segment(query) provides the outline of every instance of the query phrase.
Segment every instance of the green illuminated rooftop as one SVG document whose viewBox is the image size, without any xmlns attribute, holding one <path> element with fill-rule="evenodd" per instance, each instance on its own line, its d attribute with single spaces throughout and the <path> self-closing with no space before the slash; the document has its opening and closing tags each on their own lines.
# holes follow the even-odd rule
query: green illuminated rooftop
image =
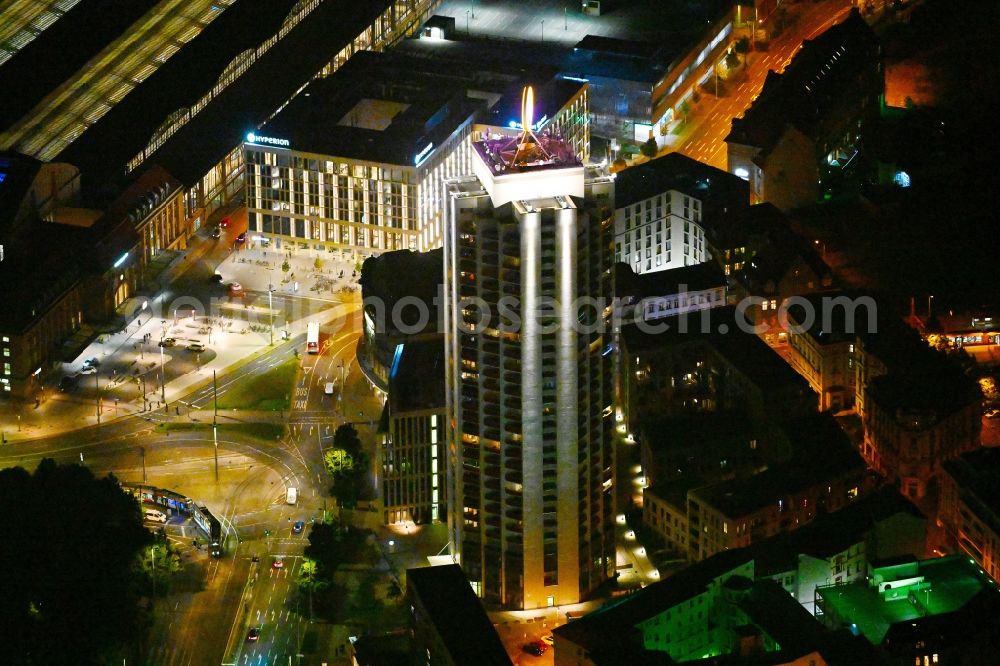
<svg viewBox="0 0 1000 666">
<path fill-rule="evenodd" d="M 970 559 L 962 555 L 874 568 L 867 582 L 816 588 L 824 614 L 847 625 L 866 637 L 874 645 L 880 645 L 892 625 L 957 611 L 967 604 L 974 596 L 987 589 L 997 590 L 997 584 Z M 875 586 L 881 582 L 882 592 Z"/>
</svg>

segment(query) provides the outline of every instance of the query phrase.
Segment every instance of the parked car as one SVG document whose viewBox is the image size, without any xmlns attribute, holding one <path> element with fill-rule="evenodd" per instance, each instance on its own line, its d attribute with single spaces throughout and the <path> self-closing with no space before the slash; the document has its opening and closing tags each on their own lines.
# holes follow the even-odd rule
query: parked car
<svg viewBox="0 0 1000 666">
<path fill-rule="evenodd" d="M 229 295 L 232 297 L 240 297 L 244 296 L 244 290 L 241 284 L 237 282 L 234 282 L 229 285 Z"/>
<path fill-rule="evenodd" d="M 247 235 L 246 232 L 241 232 L 237 237 L 235 242 L 238 244 L 242 244 L 246 242 Z"/>
<path fill-rule="evenodd" d="M 210 278 L 210 282 L 220 283 L 223 281 L 223 277 L 220 273 L 216 272 L 215 271 Z"/>
<path fill-rule="evenodd" d="M 293 534 L 299 534 L 303 532 L 304 526 L 304 521 L 300 520 L 294 522 L 292 529 Z"/>
<path fill-rule="evenodd" d="M 221 230 L 218 226 L 212 230 L 211 235 L 212 239 L 219 239 L 221 236 Z"/>
<path fill-rule="evenodd" d="M 170 337 L 166 337 L 159 341 L 159 347 L 171 347 L 175 346 L 177 342 L 174 338 Z"/>
<path fill-rule="evenodd" d="M 206 349 L 205 345 L 199 342 L 193 342 L 188 344 L 186 348 L 187 350 L 192 352 L 199 353 L 204 352 Z"/>
<path fill-rule="evenodd" d="M 249 629 L 247 636 L 247 642 L 255 642 L 259 639 L 260 635 L 260 627 L 253 627 Z"/>
<path fill-rule="evenodd" d="M 219 224 L 220 227 L 225 228 L 229 227 L 230 221 L 228 217 L 223 217 Z"/>
<path fill-rule="evenodd" d="M 151 522 L 166 523 L 167 521 L 167 516 L 162 512 L 158 510 L 152 509 L 145 509 L 144 512 L 144 519 Z"/>
<path fill-rule="evenodd" d="M 95 357 L 88 358 L 84 362 L 84 366 L 97 367 L 101 365 L 99 360 Z"/>
<path fill-rule="evenodd" d="M 541 637 L 541 641 L 545 644 L 549 646 L 554 645 L 554 636 L 550 633 Z"/>
<path fill-rule="evenodd" d="M 327 395 L 334 395 L 335 386 L 335 382 L 326 382 L 324 392 Z"/>
<path fill-rule="evenodd" d="M 84 365 L 78 374 L 83 375 L 97 374 L 97 367 L 95 366 Z"/>
<path fill-rule="evenodd" d="M 275 569 L 281 569 L 284 567 L 283 558 L 279 556 L 276 556 L 273 561 L 272 566 Z"/>
</svg>

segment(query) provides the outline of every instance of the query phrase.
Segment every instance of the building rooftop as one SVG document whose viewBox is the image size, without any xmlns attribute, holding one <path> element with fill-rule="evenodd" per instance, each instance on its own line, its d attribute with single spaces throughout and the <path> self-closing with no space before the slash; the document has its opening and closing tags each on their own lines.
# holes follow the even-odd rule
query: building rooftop
<svg viewBox="0 0 1000 666">
<path fill-rule="evenodd" d="M 789 273 L 800 260 L 815 276 L 820 282 L 814 286 L 819 289 L 832 283 L 833 272 L 815 249 L 815 244 L 794 233 L 789 227 L 775 224 L 769 227 L 765 233 L 757 237 L 757 245 L 752 256 L 734 276 L 753 293 L 773 293 L 777 286 Z"/>
<path fill-rule="evenodd" d="M 703 202 L 706 223 L 712 221 L 712 217 L 734 210 L 744 208 L 749 205 L 749 189 L 747 181 L 725 171 L 693 159 L 678 152 L 674 152 L 623 170 L 617 173 L 615 188 L 615 206 L 619 209 L 671 190 L 676 190 Z"/>
<path fill-rule="evenodd" d="M 135 228 L 139 222 L 180 188 L 181 184 L 161 167 L 153 166 L 139 171 L 140 175 L 111 202 L 90 229 L 91 235 L 97 243 L 95 251 L 88 255 L 88 262 L 99 272 L 106 270 L 127 250 L 139 240 Z"/>
<path fill-rule="evenodd" d="M 409 250 L 397 250 L 366 259 L 363 264 L 359 281 L 362 288 L 362 294 L 365 311 L 375 319 L 376 332 L 393 334 L 398 330 L 390 316 L 399 301 L 405 298 L 409 300 L 415 299 L 427 305 L 429 317 L 422 333 L 434 333 L 438 331 L 438 324 L 442 317 L 438 309 L 442 303 L 438 297 L 443 284 L 443 249 L 438 249 L 420 253 Z M 416 307 L 400 308 L 400 318 L 406 327 L 415 326 L 419 321 L 419 314 Z"/>
<path fill-rule="evenodd" d="M 1000 448 L 981 448 L 964 454 L 959 457 L 942 462 L 942 468 L 957 483 L 960 498 L 976 515 L 979 519 L 991 527 L 996 533 L 1000 533 Z"/>
<path fill-rule="evenodd" d="M 817 594 L 822 598 L 824 605 L 842 621 L 850 622 L 874 645 L 880 645 L 892 627 L 898 623 L 920 623 L 930 617 L 956 612 L 982 593 L 987 592 L 994 602 L 992 607 L 997 608 L 997 583 L 984 574 L 972 560 L 962 555 L 957 555 L 872 569 L 868 579 L 874 583 L 889 583 L 884 593 L 864 582 L 816 588 Z"/>
<path fill-rule="evenodd" d="M 617 601 L 611 602 L 598 610 L 557 628 L 552 631 L 588 651 L 619 645 L 626 649 L 631 643 L 633 649 L 642 647 L 636 625 L 704 592 L 717 579 L 730 575 L 738 568 L 753 560 L 749 549 L 734 549 L 719 553 L 692 565 L 664 580 L 647 586 Z"/>
<path fill-rule="evenodd" d="M 292 150 L 412 167 L 426 160 L 431 154 L 423 152 L 426 146 L 434 147 L 445 141 L 464 124 L 470 121 L 482 105 L 481 101 L 468 98 L 463 88 L 437 84 L 428 77 L 389 66 L 389 59 L 378 53 L 363 51 L 356 54 L 331 77 L 315 80 L 285 108 L 260 129 L 260 134 L 288 139 Z"/>
<path fill-rule="evenodd" d="M 787 215 L 768 201 L 736 209 L 714 226 L 711 240 L 716 247 L 723 249 L 762 245 L 774 237 L 780 238 L 792 233 Z"/>
<path fill-rule="evenodd" d="M 487 666 L 510 666 L 511 662 L 497 633 L 460 566 L 448 565 L 407 569 L 407 584 L 420 600 L 451 658 L 451 663 Z"/>
<path fill-rule="evenodd" d="M 764 579 L 755 581 L 749 597 L 740 602 L 740 606 L 752 622 L 759 627 L 778 643 L 782 663 L 817 652 L 828 666 L 848 666 L 888 664 L 889 660 L 864 639 L 853 635 L 842 629 L 836 632 L 829 631 L 792 596 L 773 580 Z"/>
<path fill-rule="evenodd" d="M 821 345 L 856 341 L 858 334 L 866 334 L 868 330 L 869 315 L 874 319 L 877 315 L 877 303 L 871 298 L 865 298 L 862 294 L 837 291 L 799 296 L 797 301 L 787 308 L 787 314 L 790 324 L 800 328 Z M 871 311 L 864 303 L 871 303 Z"/>
<path fill-rule="evenodd" d="M 792 596 L 773 580 L 762 579 L 754 582 L 749 595 L 739 603 L 740 608 L 746 613 L 751 622 L 758 626 L 780 645 L 780 652 L 787 658 L 800 657 L 813 651 L 827 640 L 829 635 L 823 626 Z"/>
<path fill-rule="evenodd" d="M 831 557 L 846 550 L 863 539 L 878 523 L 896 515 L 904 514 L 926 522 L 926 517 L 893 486 L 884 486 L 832 513 L 820 514 L 811 522 L 791 533 L 791 547 L 797 552 L 823 558 Z"/>
<path fill-rule="evenodd" d="M 91 198 L 96 198 L 96 191 L 109 196 L 104 190 L 110 180 L 116 184 L 126 178 L 126 165 L 146 147 L 160 128 L 169 126 L 172 114 L 186 111 L 213 88 L 231 64 L 236 65 L 241 54 L 258 46 L 278 31 L 297 0 L 274 0 L 269 2 L 235 2 L 209 24 L 61 152 L 57 159 L 78 166 L 83 173 L 83 185 Z M 298 74 L 298 64 L 292 64 L 292 70 Z"/>
<path fill-rule="evenodd" d="M 520 76 L 517 83 L 505 88 L 499 100 L 483 116 L 481 122 L 488 125 L 516 130 L 521 128 L 520 105 L 520 93 L 524 85 L 532 85 L 534 94 L 534 130 L 539 131 L 558 114 L 560 110 L 588 84 L 584 82 L 555 78 L 541 77 L 537 75 L 531 76 Z"/>
<path fill-rule="evenodd" d="M 482 162 L 489 167 L 492 174 L 499 176 L 516 173 L 521 174 L 573 167 L 582 167 L 582 164 L 573 152 L 572 147 L 559 137 L 545 133 L 533 134 L 531 138 L 514 138 L 506 137 L 474 142 L 473 147 Z"/>
<path fill-rule="evenodd" d="M 94 57 L 132 26 L 139 19 L 158 4 L 159 0 L 135 0 L 123 3 L 119 0 L 84 0 L 76 5 L 35 39 L 0 66 L 0 90 L 5 91 L 4 102 L 0 107 L 0 133 L 21 119 L 48 95 L 82 68 Z"/>
<path fill-rule="evenodd" d="M 813 393 L 807 381 L 787 364 L 778 354 L 756 335 L 751 332 L 742 332 L 737 323 L 737 314 L 734 305 L 691 313 L 687 316 L 668 317 L 656 322 L 669 328 L 659 333 L 644 332 L 635 325 L 622 326 L 622 336 L 629 351 L 654 350 L 668 345 L 681 344 L 693 340 L 701 340 L 707 342 L 730 363 L 762 390 L 788 390 L 807 395 Z"/>
<path fill-rule="evenodd" d="M 790 448 L 790 456 L 786 461 L 773 464 L 763 471 L 754 475 L 713 484 L 692 491 L 691 496 L 732 518 L 748 515 L 766 506 L 777 505 L 780 500 L 843 475 L 853 473 L 862 474 L 865 468 L 864 461 L 852 446 L 847 436 L 829 413 L 795 419 L 784 426 Z"/>
<path fill-rule="evenodd" d="M 982 399 L 982 392 L 977 382 L 968 376 L 956 361 L 928 348 L 930 355 L 921 360 L 919 364 L 890 370 L 887 374 L 872 378 L 866 390 L 881 408 L 891 413 L 915 411 L 935 414 L 929 422 L 936 422 L 974 403 L 979 404 Z M 921 428 L 921 424 L 913 423 L 914 427 Z M 919 417 L 923 424 L 926 417 Z"/>
<path fill-rule="evenodd" d="M 653 467 L 646 471 L 654 484 L 653 492 L 676 506 L 685 506 L 688 491 L 736 473 L 747 473 L 766 467 L 767 430 L 759 427 L 743 415 L 721 412 L 704 412 L 688 415 L 665 418 L 651 418 L 639 426 L 641 440 L 652 456 Z M 755 449 L 750 447 L 751 440 L 758 440 L 759 444 Z"/>
<path fill-rule="evenodd" d="M 705 262 L 677 268 L 640 274 L 636 274 L 626 263 L 620 262 L 615 264 L 615 295 L 620 298 L 632 297 L 638 300 L 695 291 L 705 290 L 727 286 L 727 279 L 721 268 L 714 262 Z"/>
<path fill-rule="evenodd" d="M 837 107 L 844 92 L 864 71 L 872 67 L 871 52 L 878 40 L 857 9 L 853 9 L 845 20 L 829 29 L 814 39 L 804 41 L 800 49 L 783 73 L 768 72 L 761 92 L 742 118 L 733 120 L 731 133 L 725 138 L 727 142 L 759 147 L 764 154 L 768 153 L 790 124 L 807 136 L 813 136 L 826 113 Z"/>
</svg>

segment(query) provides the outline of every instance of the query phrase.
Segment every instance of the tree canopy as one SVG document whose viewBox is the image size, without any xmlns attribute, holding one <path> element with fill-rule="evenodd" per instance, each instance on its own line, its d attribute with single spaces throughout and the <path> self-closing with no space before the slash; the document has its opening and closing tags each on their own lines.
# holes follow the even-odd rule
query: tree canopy
<svg viewBox="0 0 1000 666">
<path fill-rule="evenodd" d="M 0 543 L 0 562 L 5 578 L 0 600 L 0 663 L 11 665 L 103 663 L 112 652 L 134 638 L 140 625 L 138 578 L 134 565 L 142 548 L 153 540 L 143 524 L 136 500 L 123 491 L 112 476 L 96 479 L 88 468 L 76 465 L 59 465 L 46 458 L 32 475 L 21 467 L 0 470 L 0 501 L 5 509 L 6 535 Z"/>
</svg>

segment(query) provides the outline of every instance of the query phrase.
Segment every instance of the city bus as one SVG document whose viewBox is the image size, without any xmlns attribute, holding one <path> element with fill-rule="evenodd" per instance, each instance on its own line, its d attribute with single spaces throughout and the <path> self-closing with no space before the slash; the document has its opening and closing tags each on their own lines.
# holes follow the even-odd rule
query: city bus
<svg viewBox="0 0 1000 666">
<path fill-rule="evenodd" d="M 315 354 L 319 352 L 319 324 L 312 322 L 307 325 L 307 340 L 306 344 L 308 353 Z"/>
</svg>

